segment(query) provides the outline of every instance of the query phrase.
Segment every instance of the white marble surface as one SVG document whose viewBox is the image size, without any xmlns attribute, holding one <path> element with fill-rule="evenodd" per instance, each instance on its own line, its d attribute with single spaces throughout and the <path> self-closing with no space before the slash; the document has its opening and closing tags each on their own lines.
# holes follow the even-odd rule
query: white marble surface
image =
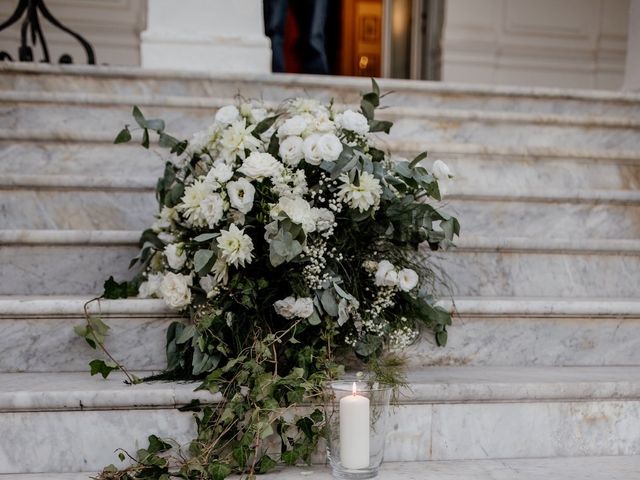
<svg viewBox="0 0 640 480">
<path fill-rule="evenodd" d="M 21 294 L 102 294 L 104 281 L 112 275 L 120 281 L 129 279 L 134 275 L 134 271 L 128 269 L 129 262 L 139 252 L 135 246 L 123 245 L 118 246 L 65 244 L 51 245 L 34 244 L 28 245 L 9 245 L 5 243 L 0 250 L 0 295 Z"/>
<path fill-rule="evenodd" d="M 616 367 L 593 368 L 432 368 L 411 374 L 413 393 L 402 397 L 401 405 L 393 409 L 385 457 L 390 461 L 447 460 L 594 455 L 637 455 L 640 451 L 640 440 L 637 435 L 640 424 L 640 377 L 637 369 Z M 124 385 L 118 375 L 106 381 L 81 374 L 0 374 L 0 417 L 4 434 L 0 439 L 0 472 L 59 471 L 93 471 L 113 461 L 112 451 L 119 446 L 129 448 L 152 432 L 185 440 L 193 427 L 188 413 L 181 414 L 172 409 L 196 396 L 204 400 L 211 398 L 201 392 L 192 393 L 193 384 L 171 384 L 162 382 L 133 386 Z M 36 443 L 29 452 L 16 451 L 14 445 L 18 442 Z"/>
<path fill-rule="evenodd" d="M 599 254 L 595 252 L 565 253 L 560 249 L 547 254 L 542 250 L 520 250 L 506 247 L 506 251 L 495 250 L 475 251 L 471 250 L 432 254 L 430 258 L 434 266 L 444 272 L 441 276 L 446 284 L 437 288 L 441 295 L 474 296 L 554 297 L 560 296 L 578 298 L 601 297 L 616 297 L 635 298 L 640 287 L 640 257 L 636 254 L 617 255 L 613 252 Z"/>
<path fill-rule="evenodd" d="M 0 414 L 2 425 L 2 437 L 0 441 L 0 473 L 40 472 L 45 471 L 63 472 L 96 471 L 111 463 L 117 462 L 116 449 L 123 448 L 132 453 L 147 445 L 147 437 L 153 433 L 172 438 L 183 445 L 195 436 L 195 425 L 191 413 L 168 409 L 149 410 L 131 409 L 126 410 L 92 411 L 26 412 Z M 17 446 L 28 446 L 28 448 L 17 448 Z"/>
<path fill-rule="evenodd" d="M 44 412 L 80 410 L 105 410 L 155 408 L 166 409 L 184 405 L 196 398 L 204 402 L 217 401 L 218 397 L 202 391 L 193 391 L 201 382 L 149 382 L 136 385 L 125 385 L 126 376 L 119 372 L 114 372 L 105 380 L 100 375 L 90 376 L 87 372 L 79 373 L 57 373 L 0 373 L 0 412 L 8 413 L 40 411 Z M 144 378 L 145 372 L 133 372 Z"/>
<path fill-rule="evenodd" d="M 534 459 L 508 459 L 494 460 L 407 462 L 386 462 L 381 466 L 379 480 L 557 480 L 633 480 L 640 467 L 640 456 L 616 456 L 611 457 L 538 458 Z M 329 468 L 325 466 L 299 466 L 301 467 L 279 468 L 273 472 L 259 477 L 265 480 L 330 480 L 332 476 Z M 87 480 L 91 474 L 87 473 L 65 474 L 32 474 L 0 475 L 0 480 Z M 240 477 L 229 477 L 234 480 Z"/>
<path fill-rule="evenodd" d="M 496 115 L 478 113 L 471 116 L 462 111 L 455 116 L 439 110 L 416 110 L 414 115 L 408 116 L 405 112 L 411 107 L 405 107 L 394 114 L 391 108 L 384 114 L 395 121 L 390 137 L 405 140 L 418 140 L 432 143 L 455 142 L 482 143 L 492 145 L 549 147 L 560 143 L 566 148 L 590 148 L 595 150 L 622 149 L 639 149 L 640 145 L 638 133 L 640 123 L 632 120 L 621 119 L 617 122 L 607 117 L 589 119 L 594 125 L 573 125 L 579 120 L 559 122 L 554 116 L 538 116 L 534 114 Z M 108 96 L 93 94 L 98 99 L 77 97 L 73 104 L 69 103 L 66 95 L 57 100 L 55 94 L 51 94 L 48 103 L 26 103 L 26 98 L 18 100 L 0 99 L 0 129 L 37 130 L 48 129 L 53 122 L 71 130 L 90 132 L 118 131 L 120 126 L 130 121 L 129 105 L 138 104 L 148 118 L 165 118 L 168 130 L 177 135 L 186 136 L 211 124 L 215 111 L 214 105 L 229 103 L 230 97 L 220 99 L 196 98 L 188 102 L 178 102 L 168 98 L 165 105 L 157 106 L 161 101 L 156 97 L 112 97 L 110 101 L 114 106 L 107 105 Z M 195 103 L 203 107 L 189 107 Z"/>
<path fill-rule="evenodd" d="M 341 101 L 357 101 L 358 93 L 371 87 L 368 79 L 303 75 L 231 75 L 168 71 L 163 72 L 129 68 L 104 66 L 88 69 L 82 66 L 4 65 L 0 86 L 6 90 L 39 91 L 70 91 L 165 94 L 210 96 L 216 91 L 218 95 L 231 97 L 240 91 L 246 96 L 272 98 L 279 101 L 292 96 L 307 95 L 328 99 L 332 96 Z M 454 108 L 551 113 L 578 112 L 594 114 L 615 112 L 621 115 L 638 115 L 640 98 L 637 94 L 614 92 L 540 88 L 534 88 L 476 85 L 470 84 L 460 85 L 437 82 L 420 82 L 403 80 L 381 79 L 380 84 L 383 91 L 394 90 L 393 98 L 398 104 Z"/>
<path fill-rule="evenodd" d="M 405 351 L 409 365 L 416 368 L 431 365 L 541 366 L 640 365 L 640 302 L 632 300 L 601 299 L 585 300 L 506 298 L 455 298 L 456 308 L 447 346 L 438 348 L 428 335 Z M 72 332 L 72 325 L 83 325 L 83 306 L 88 297 L 8 297 L 0 297 L 0 327 L 4 333 L 0 340 L 0 371 L 86 371 L 88 360 L 101 356 Z M 114 301 L 101 301 L 100 313 L 111 329 L 107 344 L 113 354 L 131 369 L 158 370 L 165 366 L 165 330 L 170 322 L 181 317 L 168 309 L 162 300 L 127 299 Z M 139 341 L 140 337 L 147 339 L 143 348 Z M 98 312 L 94 303 L 90 311 Z"/>
</svg>

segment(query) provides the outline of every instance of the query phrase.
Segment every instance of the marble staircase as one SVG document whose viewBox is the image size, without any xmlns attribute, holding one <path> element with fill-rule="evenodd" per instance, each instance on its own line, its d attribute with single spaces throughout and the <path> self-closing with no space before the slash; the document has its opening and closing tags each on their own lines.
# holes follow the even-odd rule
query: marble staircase
<svg viewBox="0 0 640 480">
<path fill-rule="evenodd" d="M 390 462 L 383 478 L 566 479 L 633 479 L 640 470 L 640 211 L 640 96 L 621 93 L 467 86 L 388 80 L 379 82 L 383 90 L 394 90 L 380 115 L 397 122 L 392 135 L 379 142 L 405 157 L 429 149 L 429 162 L 439 157 L 451 166 L 457 178 L 442 202 L 462 219 L 463 233 L 456 249 L 432 257 L 450 276 L 440 289 L 444 304 L 456 312 L 447 347 L 439 349 L 426 337 L 407 351 L 412 389 L 395 412 L 387 449 Z M 237 93 L 275 103 L 292 96 L 312 95 L 351 105 L 369 84 L 363 79 L 298 76 L 229 77 L 98 67 L 5 66 L 0 64 L 0 414 L 0 479 L 75 478 L 115 461 L 115 448 L 136 449 L 151 432 L 185 440 L 194 432 L 189 413 L 175 410 L 195 396 L 191 385 L 150 384 L 128 388 L 117 376 L 106 381 L 88 376 L 86 363 L 96 356 L 71 329 L 82 322 L 82 304 L 98 292 L 109 274 L 124 279 L 141 229 L 149 224 L 156 207 L 152 192 L 166 153 L 133 145 L 111 145 L 115 132 L 130 119 L 131 104 L 168 120 L 168 130 L 180 135 L 205 126 L 216 108 L 229 102 Z M 140 374 L 162 369 L 164 329 L 176 316 L 157 300 L 101 301 L 100 312 L 113 331 L 112 353 Z M 310 472 L 285 471 L 272 478 L 293 478 Z M 310 478 L 325 478 L 323 472 L 315 471 Z M 34 445 L 29 452 L 15 445 Z"/>
</svg>

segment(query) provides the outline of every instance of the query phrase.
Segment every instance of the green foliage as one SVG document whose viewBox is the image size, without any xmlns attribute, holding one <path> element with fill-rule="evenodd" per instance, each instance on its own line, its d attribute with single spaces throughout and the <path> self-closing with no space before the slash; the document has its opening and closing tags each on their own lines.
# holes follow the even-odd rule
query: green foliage
<svg viewBox="0 0 640 480">
<path fill-rule="evenodd" d="M 291 465 L 309 461 L 326 431 L 321 407 L 326 382 L 343 374 L 345 365 L 371 372 L 374 379 L 397 386 L 403 385 L 402 358 L 388 353 L 394 336 L 405 330 L 433 334 L 437 345 L 446 345 L 451 314 L 436 305 L 431 294 L 435 275 L 424 258 L 420 258 L 418 246 L 426 243 L 432 250 L 448 248 L 460 231 L 460 224 L 433 204 L 442 198 L 437 179 L 421 164 L 426 152 L 409 161 L 392 163 L 388 155 L 367 137 L 342 127 L 336 130 L 342 150 L 336 161 L 299 162 L 297 173 L 303 173 L 310 200 L 301 204 L 318 212 L 332 207 L 330 242 L 323 242 L 319 226 L 294 222 L 297 213 L 273 208 L 280 200 L 273 177 L 252 181 L 253 206 L 238 219 L 220 221 L 226 228 L 236 222 L 253 242 L 252 261 L 240 268 L 234 265 L 218 271 L 222 248 L 216 244 L 221 229 L 193 224 L 184 212 L 184 191 L 207 174 L 221 154 L 215 146 L 223 132 L 214 125 L 198 148 L 166 134 L 164 121 L 146 118 L 136 106 L 132 116 L 142 132 L 142 147 L 150 147 L 150 130 L 158 135 L 158 144 L 181 158 L 167 162 L 155 192 L 160 210 L 171 215 L 158 217 L 171 226 L 145 230 L 139 241 L 140 252 L 131 265 L 139 264 L 143 274 L 130 282 L 106 281 L 103 298 L 114 299 L 134 295 L 140 282 L 168 271 L 189 278 L 189 303 L 184 306 L 185 321 L 171 323 L 166 334 L 167 369 L 149 380 L 199 380 L 199 388 L 217 396 L 213 405 L 194 401 L 180 409 L 193 412 L 197 427 L 197 437 L 183 448 L 151 435 L 148 446 L 131 455 L 121 451 L 120 459 L 129 463 L 122 468 L 109 465 L 98 477 L 103 480 L 166 479 L 221 480 L 235 473 L 249 476 L 269 472 L 280 462 Z M 247 103 L 238 111 L 251 142 L 262 141 L 262 148 L 278 159 L 281 138 L 275 134 L 265 141 L 262 136 L 290 114 L 284 106 L 259 121 L 248 121 L 251 105 Z M 109 329 L 98 317 L 87 315 L 87 324 L 76 331 L 94 348 L 101 348 L 111 361 L 93 360 L 90 373 L 107 377 L 112 370 L 126 371 L 103 347 Z M 361 96 L 360 110 L 372 132 L 390 132 L 391 123 L 374 118 L 384 96 L 373 78 L 371 91 Z M 365 188 L 372 177 L 381 190 L 375 208 L 346 207 L 340 196 L 341 187 Z M 419 284 L 407 289 L 377 283 L 375 276 L 383 259 L 393 263 L 393 268 L 414 270 Z M 186 256 L 184 267 L 169 269 L 165 249 L 167 234 Z M 306 300 L 305 314 L 278 314 L 273 305 L 287 298 Z M 248 148 L 226 163 L 232 166 L 231 179 L 243 178 L 234 170 L 252 150 Z M 132 140 L 128 125 L 117 135 L 116 144 Z M 214 191 L 224 203 L 230 201 L 222 182 Z M 334 111 L 328 108 L 323 115 L 334 121 Z"/>
</svg>

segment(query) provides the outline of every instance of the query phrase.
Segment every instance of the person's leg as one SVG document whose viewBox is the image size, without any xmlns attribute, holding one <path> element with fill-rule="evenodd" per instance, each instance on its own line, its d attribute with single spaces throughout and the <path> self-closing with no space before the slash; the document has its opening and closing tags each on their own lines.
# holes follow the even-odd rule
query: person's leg
<svg viewBox="0 0 640 480">
<path fill-rule="evenodd" d="M 263 6 L 265 33 L 271 40 L 272 56 L 272 72 L 285 72 L 284 42 L 284 36 L 288 4 L 288 0 L 263 0 Z"/>
<path fill-rule="evenodd" d="M 325 46 L 325 27 L 327 15 L 328 4 L 328 0 L 295 0 L 292 3 L 300 31 L 300 45 L 302 69 L 304 73 L 321 74 L 328 74 L 329 70 Z"/>
</svg>

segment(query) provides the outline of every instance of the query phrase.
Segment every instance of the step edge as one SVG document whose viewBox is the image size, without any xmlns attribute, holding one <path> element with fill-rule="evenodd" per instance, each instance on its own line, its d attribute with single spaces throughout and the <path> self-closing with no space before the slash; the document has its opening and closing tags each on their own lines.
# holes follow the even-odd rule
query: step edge
<svg viewBox="0 0 640 480">
<path fill-rule="evenodd" d="M 272 85 L 314 86 L 325 87 L 370 88 L 369 80 L 356 77 L 325 76 L 317 75 L 234 73 L 224 74 L 219 73 L 162 69 L 151 69 L 135 67 L 113 66 L 16 64 L 4 62 L 0 66 L 0 70 L 14 74 L 37 75 L 45 76 L 62 75 L 102 78 L 130 78 L 195 81 L 210 80 L 239 82 L 251 82 Z M 420 92 L 469 93 L 481 96 L 538 97 L 542 99 L 592 100 L 631 103 L 640 102 L 640 94 L 633 92 L 613 91 L 589 89 L 574 89 L 543 87 L 491 86 L 483 84 L 423 81 L 395 79 L 379 79 L 382 89 L 405 90 Z"/>
</svg>

